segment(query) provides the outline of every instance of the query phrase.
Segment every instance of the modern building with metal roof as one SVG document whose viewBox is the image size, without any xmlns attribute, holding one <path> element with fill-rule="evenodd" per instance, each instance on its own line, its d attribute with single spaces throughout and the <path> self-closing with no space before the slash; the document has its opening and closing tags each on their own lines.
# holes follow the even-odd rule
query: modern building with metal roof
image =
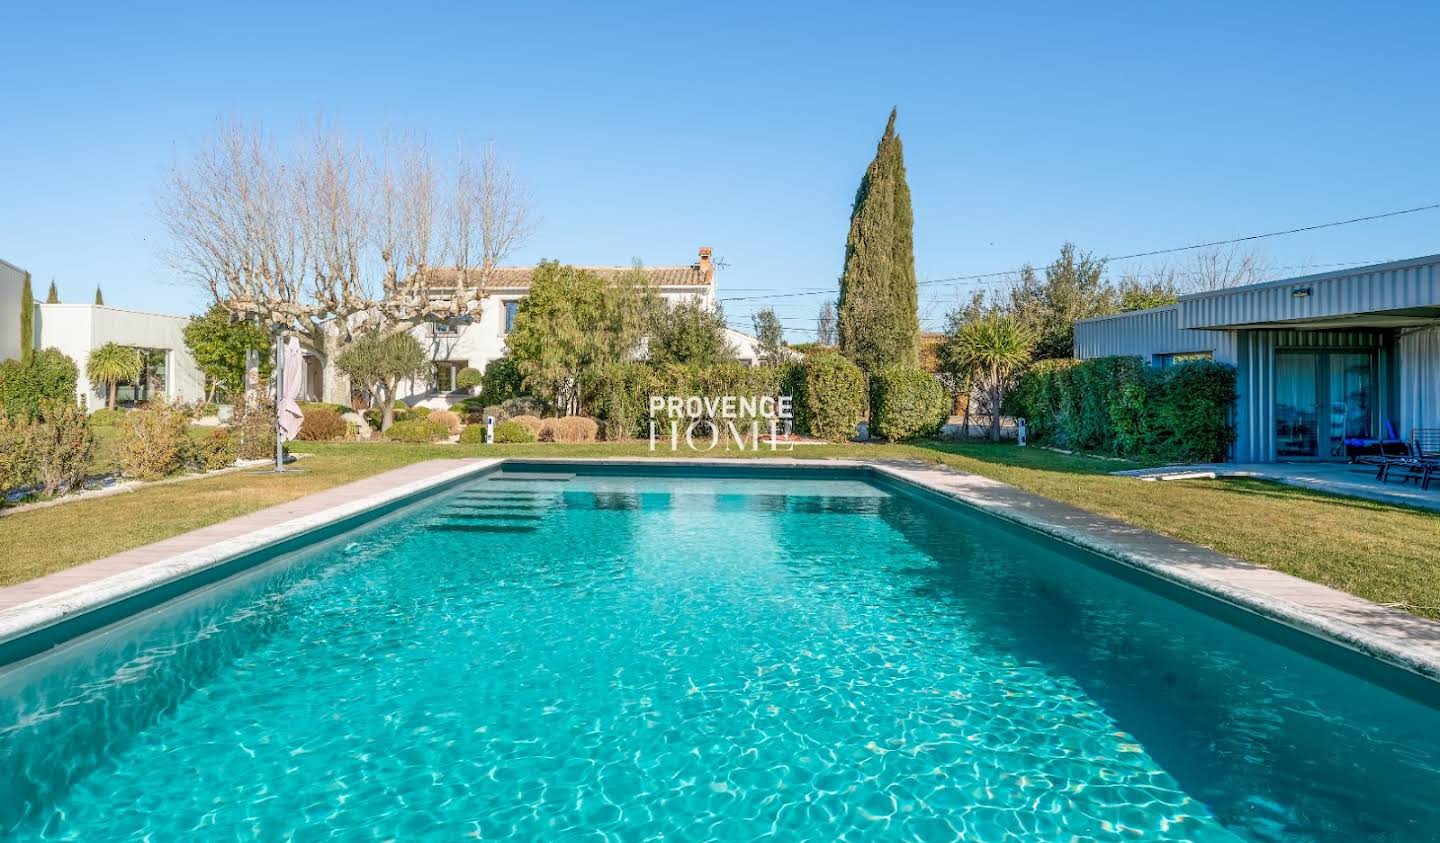
<svg viewBox="0 0 1440 843">
<path fill-rule="evenodd" d="M 1440 428 L 1440 254 L 1346 270 L 1182 296 L 1173 305 L 1076 321 L 1074 354 L 1079 359 L 1132 354 L 1161 367 L 1200 357 L 1234 365 L 1237 373 L 1234 460 L 1241 462 L 1344 458 L 1346 438 L 1385 438 L 1390 430 L 1403 439 L 1415 428 Z"/>
</svg>

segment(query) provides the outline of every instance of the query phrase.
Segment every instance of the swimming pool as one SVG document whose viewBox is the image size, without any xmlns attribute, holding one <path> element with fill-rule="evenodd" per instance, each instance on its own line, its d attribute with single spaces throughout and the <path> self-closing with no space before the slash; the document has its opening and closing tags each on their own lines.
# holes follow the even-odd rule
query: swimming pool
<svg viewBox="0 0 1440 843">
<path fill-rule="evenodd" d="M 859 472 L 518 467 L 476 478 L 0 671 L 1 828 L 16 840 L 228 837 L 561 838 L 594 830 L 625 838 L 968 839 L 1413 840 L 1440 836 L 1440 717 L 1424 682 L 1408 683 L 1347 654 L 962 506 Z"/>
</svg>

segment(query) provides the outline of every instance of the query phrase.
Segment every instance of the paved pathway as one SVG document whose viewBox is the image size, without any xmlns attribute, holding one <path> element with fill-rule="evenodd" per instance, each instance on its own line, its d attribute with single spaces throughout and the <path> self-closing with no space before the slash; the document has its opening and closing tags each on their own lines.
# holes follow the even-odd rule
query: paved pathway
<svg viewBox="0 0 1440 843">
<path fill-rule="evenodd" d="M 1324 462 L 1303 463 L 1221 463 L 1169 466 L 1113 472 L 1117 474 L 1150 481 L 1218 477 L 1250 477 L 1323 492 L 1431 510 L 1440 511 L 1440 482 L 1434 483 L 1428 491 L 1420 489 L 1418 482 L 1404 478 L 1404 472 L 1396 469 L 1387 483 L 1376 481 L 1376 467 L 1359 464 Z"/>
</svg>

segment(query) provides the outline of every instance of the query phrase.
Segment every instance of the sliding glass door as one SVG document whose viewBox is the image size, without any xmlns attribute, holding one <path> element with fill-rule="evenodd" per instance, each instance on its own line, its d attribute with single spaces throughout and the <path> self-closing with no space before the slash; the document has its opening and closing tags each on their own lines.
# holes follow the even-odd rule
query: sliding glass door
<svg viewBox="0 0 1440 843">
<path fill-rule="evenodd" d="M 1342 458 L 1345 454 L 1344 439 L 1348 437 L 1371 437 L 1377 428 L 1375 356 L 1370 352 L 1277 351 L 1275 363 L 1275 425 L 1277 458 Z"/>
</svg>

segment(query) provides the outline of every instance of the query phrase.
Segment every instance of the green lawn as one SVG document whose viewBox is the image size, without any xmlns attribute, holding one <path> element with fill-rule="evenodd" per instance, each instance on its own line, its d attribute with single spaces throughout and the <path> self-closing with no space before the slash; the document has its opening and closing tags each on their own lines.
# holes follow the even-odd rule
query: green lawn
<svg viewBox="0 0 1440 843">
<path fill-rule="evenodd" d="M 1431 617 L 1440 618 L 1440 515 L 1250 480 L 1201 480 L 1148 483 L 1107 474 L 1128 464 L 1006 445 L 933 443 L 920 445 L 803 445 L 785 456 L 825 458 L 918 459 L 980 474 L 1123 521 Z M 354 443 L 296 443 L 296 451 L 309 452 L 302 475 L 279 477 L 245 473 L 164 486 L 0 518 L 0 585 L 13 583 L 213 523 L 421 459 L 468 456 L 673 456 L 668 452 L 651 453 L 644 443 L 581 445 L 442 446 Z M 754 458 L 768 455 L 732 452 L 706 455 Z"/>
</svg>

